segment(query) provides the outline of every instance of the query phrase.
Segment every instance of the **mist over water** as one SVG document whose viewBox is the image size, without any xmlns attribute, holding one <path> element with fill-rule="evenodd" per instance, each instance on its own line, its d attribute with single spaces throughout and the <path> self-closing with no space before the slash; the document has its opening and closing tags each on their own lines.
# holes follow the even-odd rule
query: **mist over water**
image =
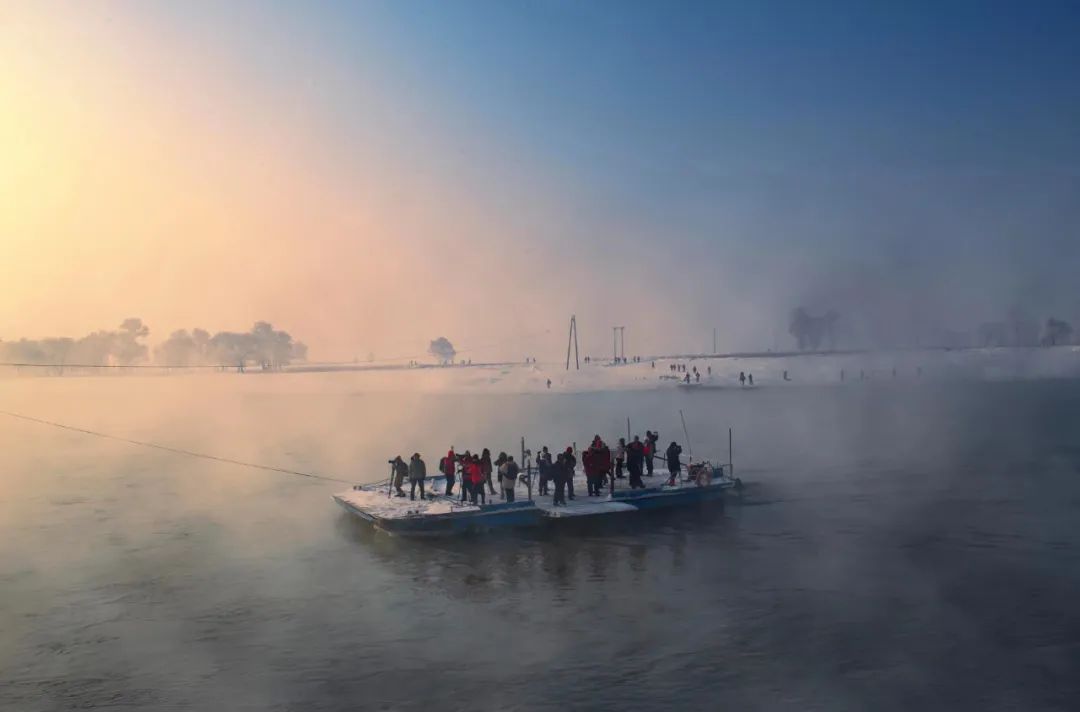
<svg viewBox="0 0 1080 712">
<path fill-rule="evenodd" d="M 0 448 L 6 454 L 0 496 L 0 708 L 26 710 L 124 706 L 140 709 L 493 709 L 741 707 L 747 709 L 1065 709 L 1080 691 L 1073 672 L 1080 666 L 1079 445 L 1080 384 L 1064 380 L 995 383 L 912 381 L 688 392 L 675 389 L 550 395 L 375 391 L 349 374 L 286 374 L 246 377 L 219 375 L 170 377 L 13 379 L 5 380 L 5 408 L 112 434 L 358 481 L 381 480 L 388 457 L 420 450 L 431 467 L 447 447 L 517 451 L 523 435 L 531 448 L 624 434 L 628 415 L 635 432 L 659 428 L 662 443 L 684 439 L 677 411 L 684 410 L 695 455 L 727 459 L 727 427 L 734 430 L 736 473 L 749 483 L 744 502 L 556 529 L 419 543 L 375 534 L 333 505 L 333 484 L 172 455 L 9 419 L 0 420 Z"/>
</svg>

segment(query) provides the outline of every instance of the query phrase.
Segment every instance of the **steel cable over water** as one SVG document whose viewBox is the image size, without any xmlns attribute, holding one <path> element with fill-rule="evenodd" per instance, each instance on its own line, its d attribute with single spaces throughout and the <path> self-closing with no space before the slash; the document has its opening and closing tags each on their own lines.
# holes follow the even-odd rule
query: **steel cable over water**
<svg viewBox="0 0 1080 712">
<path fill-rule="evenodd" d="M 354 482 L 339 478 L 243 461 L 225 457 L 183 449 L 146 441 L 142 441 L 109 434 L 3 410 L 0 410 L 0 415 L 57 428 L 134 445 L 165 451 L 175 454 L 198 458 L 255 469 L 326 481 L 349 484 Z"/>
</svg>

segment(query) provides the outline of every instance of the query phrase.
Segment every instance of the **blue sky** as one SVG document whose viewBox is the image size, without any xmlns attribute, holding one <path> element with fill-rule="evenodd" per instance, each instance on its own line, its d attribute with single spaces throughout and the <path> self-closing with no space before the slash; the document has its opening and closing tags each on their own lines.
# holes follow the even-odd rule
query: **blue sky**
<svg viewBox="0 0 1080 712">
<path fill-rule="evenodd" d="M 482 314 L 490 325 L 512 331 L 523 312 L 530 323 L 562 324 L 570 311 L 588 315 L 587 323 L 664 323 L 661 342 L 708 340 L 721 312 L 726 346 L 777 346 L 792 306 L 964 330 L 1019 303 L 1037 314 L 1080 319 L 1080 299 L 1074 287 L 1080 253 L 1080 4 L 1065 2 L 536 2 L 335 2 L 135 3 L 98 6 L 100 30 L 130 68 L 142 68 L 144 89 L 211 136 L 242 122 L 299 167 L 292 172 L 324 195 L 363 196 L 365 211 L 391 207 L 422 220 L 384 219 L 378 236 L 326 237 L 328 251 L 338 239 L 416 244 L 411 259 L 441 261 L 458 254 L 486 273 L 512 268 L 538 277 L 565 276 L 573 287 Z M 478 303 L 459 303 L 460 324 L 450 302 L 436 319 L 472 338 Z M 215 106 L 174 98 L 203 88 Z M 409 316 L 428 332 L 419 305 Z M 127 26 L 133 34 L 111 33 L 112 24 Z"/>
</svg>

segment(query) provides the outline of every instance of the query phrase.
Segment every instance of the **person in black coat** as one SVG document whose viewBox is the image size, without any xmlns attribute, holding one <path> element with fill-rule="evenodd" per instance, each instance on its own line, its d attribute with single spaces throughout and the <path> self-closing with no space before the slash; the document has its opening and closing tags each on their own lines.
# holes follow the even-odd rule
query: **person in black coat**
<svg viewBox="0 0 1080 712">
<path fill-rule="evenodd" d="M 408 465 L 408 473 L 411 486 L 410 493 L 410 499 L 414 500 L 417 487 L 419 486 L 421 500 L 427 499 L 424 490 L 426 475 L 426 464 L 422 459 L 419 453 L 414 453 Z"/>
<path fill-rule="evenodd" d="M 575 499 L 574 490 L 574 479 L 576 471 L 577 459 L 573 453 L 573 446 L 568 446 L 564 453 L 564 461 L 567 475 L 566 480 L 566 490 L 568 498 L 571 500 Z"/>
<path fill-rule="evenodd" d="M 629 484 L 631 488 L 644 488 L 645 485 L 642 479 L 644 460 L 644 446 L 641 442 L 639 436 L 634 436 L 633 440 L 627 447 L 627 461 L 629 472 Z"/>
<path fill-rule="evenodd" d="M 553 501 L 553 506 L 566 505 L 565 493 L 567 478 L 567 467 L 564 453 L 560 453 L 557 457 L 556 462 L 550 467 L 553 471 L 553 478 L 555 486 Z"/>
<path fill-rule="evenodd" d="M 667 463 L 668 469 L 670 473 L 669 485 L 675 484 L 681 472 L 681 466 L 680 457 L 682 449 L 676 442 L 672 441 L 666 451 Z"/>
</svg>

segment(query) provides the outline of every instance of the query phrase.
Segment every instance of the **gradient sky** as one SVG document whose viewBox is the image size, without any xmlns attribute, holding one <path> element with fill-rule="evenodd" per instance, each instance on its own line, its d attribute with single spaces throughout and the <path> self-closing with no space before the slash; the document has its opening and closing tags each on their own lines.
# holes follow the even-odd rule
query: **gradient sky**
<svg viewBox="0 0 1080 712">
<path fill-rule="evenodd" d="M 790 308 L 836 309 L 856 323 L 967 329 L 1018 304 L 1037 316 L 1080 317 L 1080 4 L 1065 2 L 806 3 L 458 2 L 310 3 L 230 2 L 0 3 L 0 339 L 79 334 L 141 315 L 159 339 L 175 328 L 244 329 L 265 318 L 309 343 L 316 359 L 421 354 L 430 339 L 443 334 L 476 357 L 559 357 L 569 314 L 578 314 L 584 352 L 609 354 L 611 324 L 626 324 L 628 354 L 709 348 L 715 325 L 724 349 L 785 347 Z"/>
</svg>

